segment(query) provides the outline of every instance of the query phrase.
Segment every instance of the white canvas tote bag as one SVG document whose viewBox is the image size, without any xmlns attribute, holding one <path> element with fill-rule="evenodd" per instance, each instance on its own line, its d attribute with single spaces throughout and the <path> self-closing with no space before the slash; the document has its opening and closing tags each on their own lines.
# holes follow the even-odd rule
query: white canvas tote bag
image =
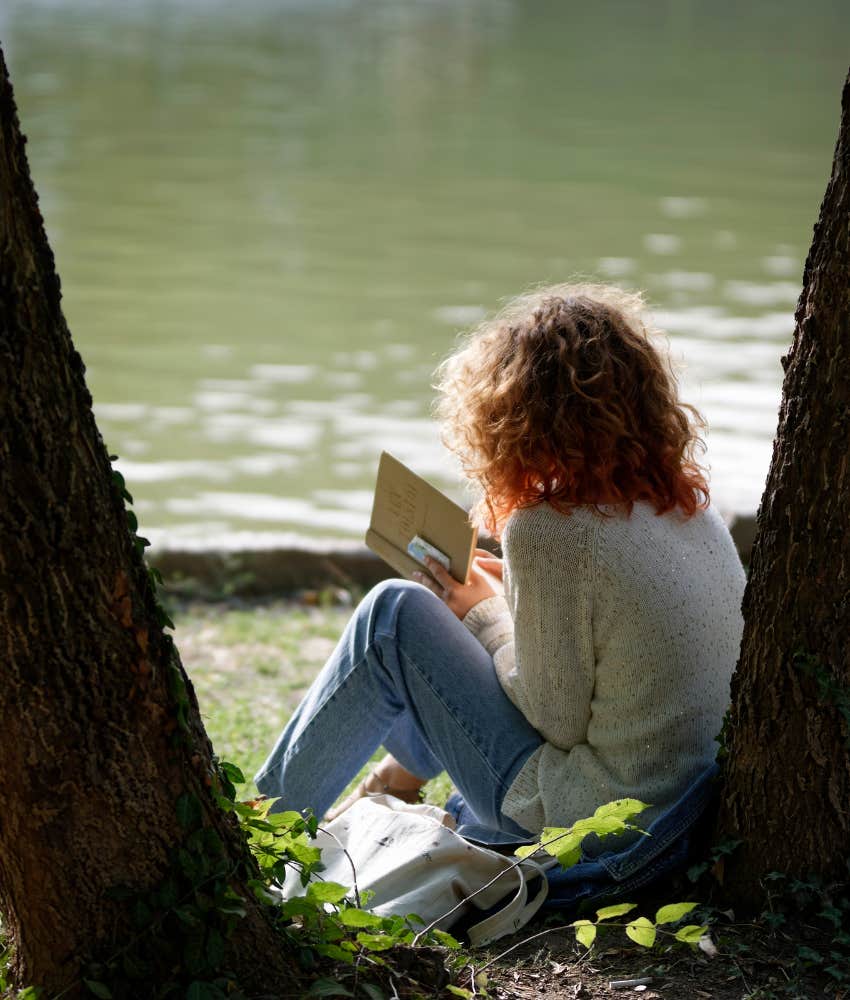
<svg viewBox="0 0 850 1000">
<path fill-rule="evenodd" d="M 453 831 L 454 819 L 442 809 L 424 804 L 410 805 L 388 794 L 366 796 L 321 829 L 313 845 L 321 848 L 325 869 L 318 877 L 353 888 L 356 874 L 356 889 L 375 893 L 364 907 L 381 915 L 419 915 L 427 924 L 447 931 L 463 914 L 475 909 L 488 910 L 503 901 L 504 906 L 466 930 L 471 944 L 477 947 L 519 930 L 537 912 L 547 896 L 548 884 L 542 869 L 534 862 L 517 860 L 468 842 Z M 280 889 L 287 900 L 306 891 L 297 872 L 291 871 Z M 535 895 L 529 900 L 529 880 L 536 880 Z"/>
</svg>

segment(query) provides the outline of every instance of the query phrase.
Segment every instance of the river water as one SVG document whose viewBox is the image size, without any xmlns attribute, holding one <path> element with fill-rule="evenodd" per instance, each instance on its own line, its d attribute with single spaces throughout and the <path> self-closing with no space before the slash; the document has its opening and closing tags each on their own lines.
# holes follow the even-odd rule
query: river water
<svg viewBox="0 0 850 1000">
<path fill-rule="evenodd" d="M 47 226 L 63 281 L 66 315 L 88 370 L 99 426 L 128 481 L 144 533 L 158 545 L 263 545 L 300 536 L 358 537 L 365 528 L 379 450 L 388 449 L 459 498 L 464 494 L 429 416 L 432 371 L 462 330 L 529 284 L 586 275 L 645 289 L 682 369 L 683 396 L 706 412 L 713 495 L 722 510 L 755 511 L 768 467 L 781 387 L 780 359 L 790 341 L 803 261 L 829 172 L 850 39 L 850 5 L 840 2 L 650 0 L 590 3 L 519 0 L 1 0 L 0 27 Z"/>
</svg>

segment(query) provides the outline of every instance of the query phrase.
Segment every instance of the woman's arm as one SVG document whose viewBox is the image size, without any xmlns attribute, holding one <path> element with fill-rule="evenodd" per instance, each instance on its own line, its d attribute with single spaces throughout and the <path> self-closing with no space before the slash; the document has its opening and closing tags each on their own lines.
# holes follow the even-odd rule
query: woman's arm
<svg viewBox="0 0 850 1000">
<path fill-rule="evenodd" d="M 499 651 L 494 657 L 501 684 L 532 725 L 555 747 L 567 750 L 586 740 L 595 682 L 595 660 L 593 630 L 593 602 L 595 587 L 595 549 L 599 519 L 588 510 L 577 510 L 569 515 L 560 514 L 545 504 L 516 511 L 507 524 L 503 540 L 507 566 L 507 597 L 514 628 L 513 647 Z"/>
</svg>

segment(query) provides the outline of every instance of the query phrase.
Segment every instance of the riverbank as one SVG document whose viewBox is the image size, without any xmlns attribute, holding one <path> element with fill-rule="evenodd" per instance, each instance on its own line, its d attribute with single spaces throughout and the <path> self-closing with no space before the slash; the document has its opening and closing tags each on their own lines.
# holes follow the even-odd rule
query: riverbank
<svg viewBox="0 0 850 1000">
<path fill-rule="evenodd" d="M 212 599 L 239 597 L 255 599 L 312 592 L 319 594 L 338 589 L 359 594 L 395 574 L 382 560 L 360 543 L 306 539 L 295 544 L 273 548 L 228 550 L 224 549 L 154 548 L 149 552 L 149 562 L 159 570 L 169 591 L 179 596 Z M 748 564 L 756 530 L 756 515 L 733 514 L 725 517 L 743 563 Z"/>
<path fill-rule="evenodd" d="M 654 1000 L 681 1000 L 692 997 L 719 1000 L 778 1000 L 789 997 L 847 997 L 846 991 L 804 957 L 825 946 L 812 927 L 781 926 L 760 918 L 744 923 L 726 908 L 705 908 L 719 955 L 660 942 L 651 952 L 636 947 L 613 927 L 590 954 L 575 942 L 574 930 L 556 915 L 540 916 L 519 934 L 472 955 L 476 972 L 486 966 L 487 988 L 491 1000 L 600 1000 L 614 996 L 640 996 Z M 249 776 L 257 770 L 302 695 L 330 653 L 351 612 L 352 594 L 340 588 L 306 592 L 301 599 L 249 600 L 238 597 L 213 602 L 167 597 L 175 625 L 175 640 L 195 689 L 206 729 L 220 758 L 238 764 Z M 651 917 L 657 906 L 673 901 L 710 898 L 705 888 L 684 883 L 666 886 L 659 898 L 642 900 L 642 911 Z M 445 776 L 427 785 L 428 800 L 443 803 L 449 786 Z M 611 989 L 611 981 L 637 980 L 629 989 Z M 250 783 L 239 790 L 246 796 L 254 791 Z M 459 981 L 469 987 L 468 969 Z"/>
</svg>

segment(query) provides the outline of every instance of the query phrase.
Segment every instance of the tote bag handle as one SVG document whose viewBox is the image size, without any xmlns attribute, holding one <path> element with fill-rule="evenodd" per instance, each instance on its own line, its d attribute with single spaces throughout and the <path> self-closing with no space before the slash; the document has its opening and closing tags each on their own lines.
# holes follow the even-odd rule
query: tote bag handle
<svg viewBox="0 0 850 1000">
<path fill-rule="evenodd" d="M 526 859 L 513 870 L 518 874 L 519 884 L 514 895 L 500 910 L 468 928 L 467 933 L 470 943 L 474 947 L 482 946 L 500 937 L 513 932 L 525 925 L 539 910 L 548 895 L 548 881 L 542 868 L 534 861 Z M 528 881 L 539 877 L 540 881 L 539 889 L 531 901 L 528 900 Z"/>
</svg>

